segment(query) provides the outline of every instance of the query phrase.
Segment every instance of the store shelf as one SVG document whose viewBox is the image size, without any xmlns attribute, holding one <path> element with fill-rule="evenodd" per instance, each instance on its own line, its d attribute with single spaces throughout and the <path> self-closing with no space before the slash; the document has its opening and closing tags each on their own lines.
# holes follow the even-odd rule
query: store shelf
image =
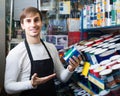
<svg viewBox="0 0 120 96">
<path fill-rule="evenodd" d="M 119 29 L 120 27 L 120 25 L 114 25 L 110 26 L 106 26 L 102 27 L 88 28 L 83 28 L 83 32 L 87 32 L 91 31 L 92 32 L 100 30 L 112 30 Z"/>
<path fill-rule="evenodd" d="M 12 40 L 8 42 L 9 48 L 8 46 L 8 51 L 9 51 L 13 48 L 19 43 L 25 40 L 23 39 L 12 38 Z"/>
<path fill-rule="evenodd" d="M 104 83 L 101 79 L 97 78 L 91 74 L 88 75 L 88 80 L 90 81 L 97 86 L 102 89 L 105 89 Z"/>
<path fill-rule="evenodd" d="M 25 39 L 23 39 L 11 38 L 13 39 L 9 42 L 12 43 L 19 43 L 23 41 Z"/>
<path fill-rule="evenodd" d="M 85 90 L 91 95 L 95 95 L 95 93 L 83 84 L 81 82 L 77 82 L 77 83 L 81 88 Z"/>
</svg>

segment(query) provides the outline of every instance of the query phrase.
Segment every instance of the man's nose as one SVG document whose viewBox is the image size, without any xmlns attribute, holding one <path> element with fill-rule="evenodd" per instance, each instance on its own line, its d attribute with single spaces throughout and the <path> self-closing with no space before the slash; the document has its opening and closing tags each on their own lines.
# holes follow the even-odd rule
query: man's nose
<svg viewBox="0 0 120 96">
<path fill-rule="evenodd" d="M 35 21 L 32 21 L 31 24 L 31 26 L 35 26 L 36 25 Z"/>
</svg>

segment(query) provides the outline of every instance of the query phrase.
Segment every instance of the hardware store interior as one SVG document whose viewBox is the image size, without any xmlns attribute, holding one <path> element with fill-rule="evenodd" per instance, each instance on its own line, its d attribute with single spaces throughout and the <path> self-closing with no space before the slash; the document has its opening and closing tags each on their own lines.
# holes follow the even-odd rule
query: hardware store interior
<svg viewBox="0 0 120 96">
<path fill-rule="evenodd" d="M 81 58 L 78 66 L 71 72 L 71 76 L 67 82 L 63 82 L 56 77 L 54 79 L 54 83 L 57 96 L 120 96 L 120 0 L 23 0 L 25 1 L 17 0 L 0 0 L 0 40 L 0 96 L 24 96 L 22 95 L 14 94 L 10 94 L 6 92 L 5 85 L 5 77 L 6 67 L 7 61 L 6 63 L 6 58 L 11 50 L 13 49 L 19 44 L 24 41 L 26 37 L 25 30 L 21 27 L 20 14 L 24 9 L 31 6 L 38 9 L 42 14 L 42 27 L 40 33 L 40 39 L 44 42 L 52 43 L 55 47 L 58 53 L 59 58 L 63 67 L 67 69 L 70 64 L 69 61 L 72 56 L 78 57 L 79 54 Z M 16 62 L 18 61 L 13 58 Z M 52 51 L 51 49 L 47 51 Z M 73 58 L 73 61 L 75 62 Z M 47 96 L 49 95 L 44 95 Z"/>
</svg>

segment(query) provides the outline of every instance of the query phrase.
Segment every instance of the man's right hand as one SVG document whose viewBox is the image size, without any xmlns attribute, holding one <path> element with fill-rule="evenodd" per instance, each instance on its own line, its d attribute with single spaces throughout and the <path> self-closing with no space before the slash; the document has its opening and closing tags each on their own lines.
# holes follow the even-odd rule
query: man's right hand
<svg viewBox="0 0 120 96">
<path fill-rule="evenodd" d="M 35 73 L 32 75 L 31 82 L 33 87 L 35 87 L 39 85 L 40 84 L 44 84 L 45 83 L 56 76 L 56 73 L 54 73 L 50 75 L 43 77 L 39 77 L 38 78 L 37 73 Z"/>
</svg>

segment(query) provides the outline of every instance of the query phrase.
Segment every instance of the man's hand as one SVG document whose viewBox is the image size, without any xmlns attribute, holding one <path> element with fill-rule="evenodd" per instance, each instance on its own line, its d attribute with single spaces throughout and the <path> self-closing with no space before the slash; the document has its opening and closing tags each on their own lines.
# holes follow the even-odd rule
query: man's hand
<svg viewBox="0 0 120 96">
<path fill-rule="evenodd" d="M 55 73 L 48 76 L 43 77 L 39 77 L 38 78 L 37 73 L 35 73 L 32 75 L 31 82 L 33 87 L 35 87 L 39 85 L 40 84 L 44 84 L 45 83 L 56 76 L 56 74 Z"/>
<path fill-rule="evenodd" d="M 74 57 L 70 58 L 68 68 L 70 72 L 74 71 L 76 67 L 78 67 L 79 66 L 82 59 L 80 55 L 78 57 L 72 56 Z"/>
</svg>

